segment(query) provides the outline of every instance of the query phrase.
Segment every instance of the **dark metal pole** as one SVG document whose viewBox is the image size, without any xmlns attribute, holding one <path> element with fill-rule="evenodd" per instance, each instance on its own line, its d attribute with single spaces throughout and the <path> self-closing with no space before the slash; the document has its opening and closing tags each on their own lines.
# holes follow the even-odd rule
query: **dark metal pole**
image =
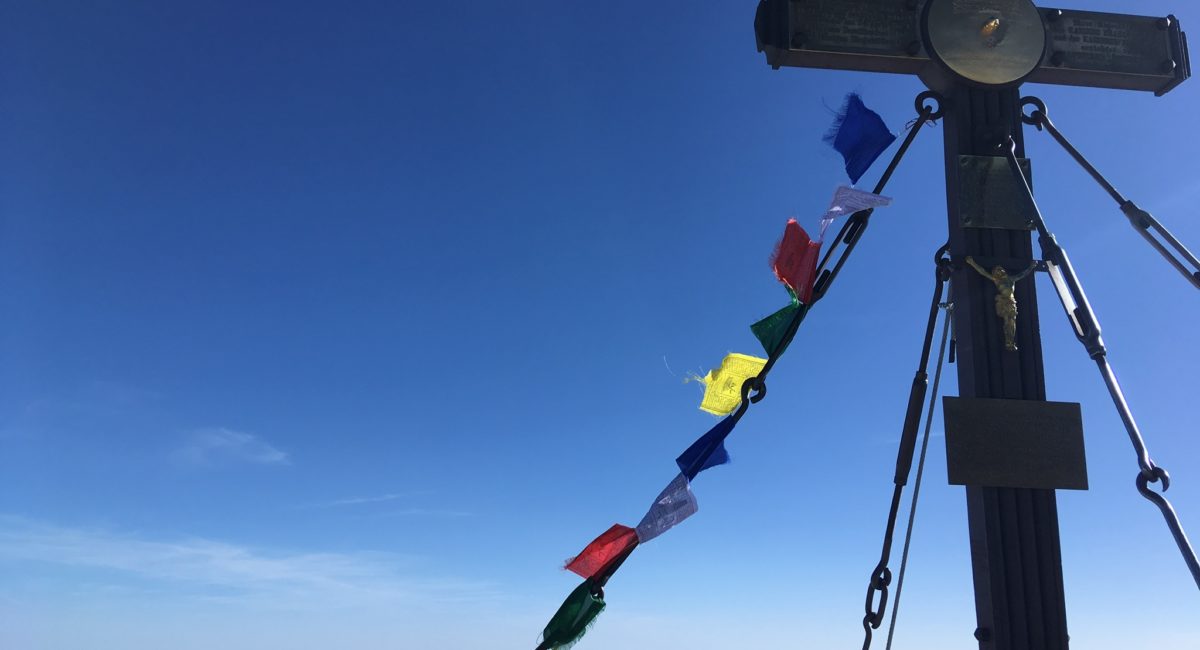
<svg viewBox="0 0 1200 650">
<path fill-rule="evenodd" d="M 1005 351 L 1002 321 L 996 317 L 993 285 L 962 262 L 967 255 L 1009 261 L 1014 272 L 1026 267 L 1033 258 L 1031 236 L 1028 231 L 962 227 L 958 173 L 961 155 L 1002 156 L 997 147 L 1011 134 L 1017 144 L 1017 156 L 1023 155 L 1019 88 L 993 90 L 956 85 L 947 91 L 944 122 L 950 253 L 958 265 L 953 278 L 960 395 L 967 397 L 1045 400 L 1045 390 L 1035 285 L 1032 279 L 1016 284 L 1018 351 Z M 981 650 L 1066 650 L 1068 643 L 1056 499 L 1052 490 L 967 487 L 966 496 L 977 615 L 976 637 Z M 1012 204 L 1028 200 L 1014 193 Z"/>
</svg>

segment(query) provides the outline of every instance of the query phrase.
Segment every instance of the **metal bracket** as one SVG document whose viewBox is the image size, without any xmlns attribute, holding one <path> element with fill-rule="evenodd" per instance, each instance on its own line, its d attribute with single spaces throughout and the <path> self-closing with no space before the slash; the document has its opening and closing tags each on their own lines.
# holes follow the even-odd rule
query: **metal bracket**
<svg viewBox="0 0 1200 650">
<path fill-rule="evenodd" d="M 1004 157 L 958 155 L 958 193 L 959 211 L 962 227 L 1028 231 L 1033 230 L 1035 216 L 1025 202 L 1011 200 L 1024 189 L 1019 187 Z M 1020 163 L 1026 178 L 1030 178 L 1030 159 L 1021 158 Z"/>
<path fill-rule="evenodd" d="M 1029 400 L 944 397 L 943 403 L 949 484 L 976 486 L 1087 490 L 1088 486 L 1080 404 Z"/>
</svg>

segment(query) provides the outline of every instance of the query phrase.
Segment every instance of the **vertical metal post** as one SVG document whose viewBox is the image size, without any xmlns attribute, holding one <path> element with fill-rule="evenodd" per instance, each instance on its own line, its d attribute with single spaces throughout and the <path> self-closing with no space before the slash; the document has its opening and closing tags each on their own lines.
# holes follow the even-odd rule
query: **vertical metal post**
<svg viewBox="0 0 1200 650">
<path fill-rule="evenodd" d="M 977 615 L 976 637 L 981 650 L 1066 650 L 1068 643 L 1056 499 L 1052 490 L 967 487 L 966 496 Z M 1016 293 L 1019 309 L 1017 330 L 1019 351 L 1005 351 L 1002 321 L 996 317 L 993 285 L 964 264 L 956 269 L 953 280 L 960 394 L 965 397 L 1045 400 L 1045 390 L 1035 285 L 1032 279 L 1017 284 Z M 1014 270 L 1026 266 L 1033 257 L 1029 231 L 964 228 L 960 216 L 958 172 L 959 155 L 998 156 L 997 145 L 1011 133 L 1017 144 L 1017 155 L 1023 155 L 1019 88 L 996 90 L 969 87 L 959 84 L 947 91 L 944 122 L 950 253 L 960 263 L 965 256 L 1010 259 Z M 1013 203 L 1024 200 L 1014 194 Z"/>
</svg>

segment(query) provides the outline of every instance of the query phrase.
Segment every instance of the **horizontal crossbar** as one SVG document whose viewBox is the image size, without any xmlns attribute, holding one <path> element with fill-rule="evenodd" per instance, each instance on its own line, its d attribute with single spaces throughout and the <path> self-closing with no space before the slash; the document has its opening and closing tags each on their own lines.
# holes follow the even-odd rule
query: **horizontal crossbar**
<svg viewBox="0 0 1200 650">
<path fill-rule="evenodd" d="M 802 67 L 922 75 L 933 70 L 935 65 L 926 52 L 919 25 L 921 2 L 906 0 L 761 0 L 755 20 L 756 41 L 771 67 Z M 1149 91 L 1161 96 L 1191 76 L 1186 39 L 1175 17 L 1151 17 L 1069 10 L 1040 9 L 1047 32 L 1047 48 L 1040 66 L 1026 81 L 1037 83 Z"/>
</svg>

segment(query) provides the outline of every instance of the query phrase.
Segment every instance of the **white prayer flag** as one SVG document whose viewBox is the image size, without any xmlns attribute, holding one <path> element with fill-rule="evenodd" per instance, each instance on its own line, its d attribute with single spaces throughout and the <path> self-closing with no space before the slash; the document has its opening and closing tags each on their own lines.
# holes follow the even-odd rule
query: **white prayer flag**
<svg viewBox="0 0 1200 650">
<path fill-rule="evenodd" d="M 851 214 L 863 210 L 890 205 L 893 199 L 870 192 L 859 190 L 846 186 L 839 186 L 836 190 L 828 210 L 821 218 L 818 240 L 823 241 L 825 231 L 832 222 L 838 217 Z"/>
<path fill-rule="evenodd" d="M 644 543 L 662 534 L 698 511 L 698 505 L 690 488 L 690 484 L 686 477 L 681 473 L 660 493 L 648 512 L 637 526 L 636 531 L 639 543 Z"/>
</svg>

